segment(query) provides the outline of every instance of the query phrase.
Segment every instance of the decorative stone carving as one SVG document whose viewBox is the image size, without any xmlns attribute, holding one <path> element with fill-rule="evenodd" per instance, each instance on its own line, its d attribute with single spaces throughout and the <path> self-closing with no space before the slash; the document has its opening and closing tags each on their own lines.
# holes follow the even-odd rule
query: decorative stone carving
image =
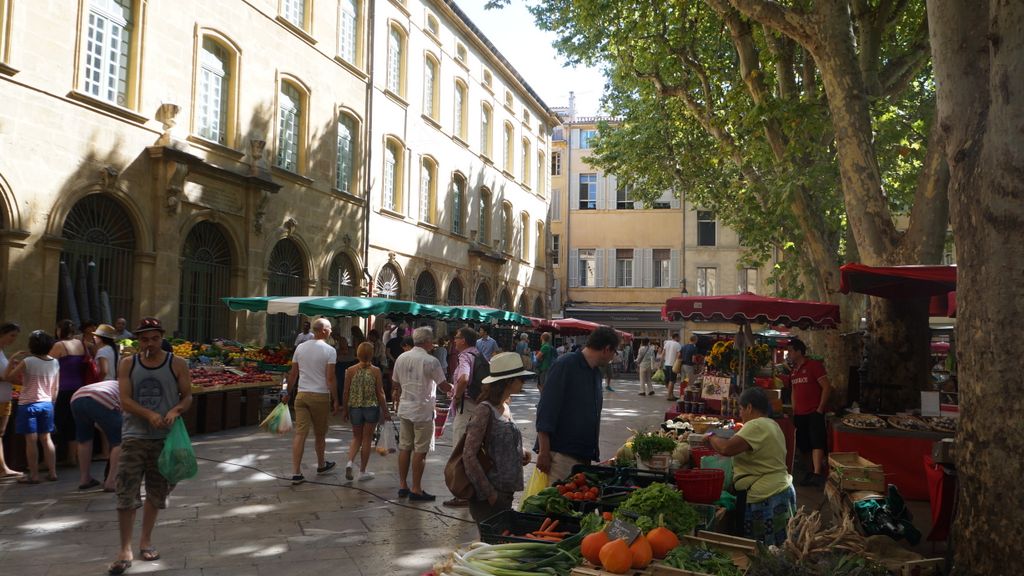
<svg viewBox="0 0 1024 576">
<path fill-rule="evenodd" d="M 270 195 L 270 191 L 265 190 L 260 191 L 260 198 L 257 204 L 254 214 L 254 220 L 253 224 L 255 233 L 260 236 L 263 232 L 263 224 L 266 214 L 266 210 Z"/>
<path fill-rule="evenodd" d="M 174 168 L 168 179 L 166 194 L 166 208 L 168 213 L 173 215 L 178 213 L 185 185 L 185 181 L 189 173 L 189 165 L 183 162 L 174 162 Z"/>
<path fill-rule="evenodd" d="M 166 102 L 160 105 L 156 115 L 157 120 L 161 122 L 164 131 L 158 140 L 158 144 L 186 152 L 190 147 L 184 140 L 177 137 L 175 128 L 177 123 L 176 118 L 181 109 L 177 104 Z"/>
<path fill-rule="evenodd" d="M 250 172 L 251 175 L 259 175 L 264 174 L 268 171 L 263 157 L 266 146 L 266 140 L 259 138 L 253 138 L 249 140 Z"/>
<path fill-rule="evenodd" d="M 288 237 L 292 236 L 293 233 L 298 224 L 294 218 L 288 218 L 283 225 L 285 232 Z"/>
<path fill-rule="evenodd" d="M 345 247 L 350 247 L 351 243 L 351 236 L 347 233 L 345 233 L 342 237 L 342 241 Z"/>
</svg>

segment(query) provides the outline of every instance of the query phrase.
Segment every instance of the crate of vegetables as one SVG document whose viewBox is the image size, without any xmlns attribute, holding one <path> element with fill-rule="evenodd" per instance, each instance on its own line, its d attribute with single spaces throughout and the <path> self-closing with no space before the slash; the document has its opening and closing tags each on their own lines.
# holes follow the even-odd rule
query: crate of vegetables
<svg viewBox="0 0 1024 576">
<path fill-rule="evenodd" d="M 575 465 L 572 469 L 571 477 L 582 472 L 590 482 L 602 487 L 643 488 L 657 482 L 671 482 L 670 474 L 654 470 L 642 470 L 637 468 L 589 465 Z"/>
<path fill-rule="evenodd" d="M 556 515 L 544 515 L 523 513 L 510 510 L 505 510 L 479 523 L 479 528 L 482 542 L 490 544 L 500 544 L 516 542 L 533 542 L 556 543 L 578 532 L 580 528 L 579 520 L 571 517 Z"/>
<path fill-rule="evenodd" d="M 749 566 L 749 555 L 753 555 L 757 549 L 756 541 L 714 532 L 698 531 L 696 536 L 683 536 L 681 545 L 669 552 L 663 562 L 652 566 L 652 576 L 743 576 Z"/>
</svg>

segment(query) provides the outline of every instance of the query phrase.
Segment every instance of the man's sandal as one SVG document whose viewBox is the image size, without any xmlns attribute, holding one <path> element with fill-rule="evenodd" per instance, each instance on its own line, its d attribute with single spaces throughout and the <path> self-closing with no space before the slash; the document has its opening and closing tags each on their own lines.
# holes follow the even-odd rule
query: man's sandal
<svg viewBox="0 0 1024 576">
<path fill-rule="evenodd" d="M 160 558 L 160 553 L 153 547 L 149 547 L 147 548 L 141 548 L 140 552 L 142 560 L 149 562 L 159 560 Z"/>
<path fill-rule="evenodd" d="M 108 574 L 112 576 L 118 576 L 125 573 L 132 565 L 132 560 L 115 560 L 108 568 Z"/>
</svg>

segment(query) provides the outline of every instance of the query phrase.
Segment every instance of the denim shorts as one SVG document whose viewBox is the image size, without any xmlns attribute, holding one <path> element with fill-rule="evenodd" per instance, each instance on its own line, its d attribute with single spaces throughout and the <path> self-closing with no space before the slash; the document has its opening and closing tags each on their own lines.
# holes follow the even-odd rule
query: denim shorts
<svg viewBox="0 0 1024 576">
<path fill-rule="evenodd" d="M 354 407 L 349 409 L 349 416 L 353 426 L 360 426 L 366 424 L 374 424 L 378 423 L 380 415 L 380 408 L 375 406 L 373 407 Z"/>
<path fill-rule="evenodd" d="M 87 397 L 80 397 L 71 403 L 71 410 L 74 417 L 76 429 L 75 439 L 78 443 L 91 442 L 94 436 L 95 426 L 99 426 L 107 438 L 110 446 L 117 446 L 121 444 L 122 416 L 120 411 L 107 408 L 93 398 Z"/>
<path fill-rule="evenodd" d="M 54 431 L 54 407 L 52 402 L 37 402 L 24 405 L 18 405 L 15 423 L 15 432 L 18 434 L 28 434 L 51 433 Z"/>
</svg>

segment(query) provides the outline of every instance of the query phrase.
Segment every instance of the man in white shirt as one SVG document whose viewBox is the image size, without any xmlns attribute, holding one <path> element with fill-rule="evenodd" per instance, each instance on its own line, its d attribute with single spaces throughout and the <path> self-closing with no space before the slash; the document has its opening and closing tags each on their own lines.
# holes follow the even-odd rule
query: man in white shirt
<svg viewBox="0 0 1024 576">
<path fill-rule="evenodd" d="M 433 449 L 435 406 L 438 386 L 446 392 L 452 389 L 439 362 L 431 353 L 434 347 L 434 334 L 430 327 L 420 327 L 413 331 L 413 348 L 399 356 L 394 365 L 392 379 L 395 386 L 393 392 L 400 424 L 399 447 L 399 476 L 400 484 L 399 497 L 407 496 L 414 501 L 433 501 L 437 498 L 423 490 L 421 484 L 427 454 Z M 407 480 L 411 462 L 412 468 L 412 481 L 411 490 Z"/>
<path fill-rule="evenodd" d="M 300 467 L 310 426 L 313 427 L 318 468 L 316 473 L 323 474 L 335 467 L 335 462 L 325 460 L 326 439 L 329 417 L 340 410 L 340 402 L 336 395 L 337 388 L 336 384 L 335 365 L 337 361 L 337 350 L 326 342 L 331 333 L 331 325 L 329 320 L 321 318 L 312 323 L 313 339 L 302 343 L 296 348 L 289 373 L 287 395 L 295 395 L 295 424 L 292 451 L 293 469 L 292 484 L 302 484 L 305 480 Z"/>
<path fill-rule="evenodd" d="M 680 352 L 682 347 L 679 341 L 680 336 L 678 332 L 671 334 L 671 339 L 665 340 L 663 344 L 664 364 L 663 368 L 665 376 L 665 381 L 668 391 L 668 400 L 673 401 L 677 399 L 674 393 L 674 384 L 676 380 L 676 375 L 673 369 L 674 364 Z"/>
<path fill-rule="evenodd" d="M 311 332 L 311 323 L 307 321 L 303 323 L 303 327 L 302 331 L 298 334 L 293 345 L 297 348 L 301 344 L 308 341 L 313 340 L 315 336 Z"/>
</svg>

